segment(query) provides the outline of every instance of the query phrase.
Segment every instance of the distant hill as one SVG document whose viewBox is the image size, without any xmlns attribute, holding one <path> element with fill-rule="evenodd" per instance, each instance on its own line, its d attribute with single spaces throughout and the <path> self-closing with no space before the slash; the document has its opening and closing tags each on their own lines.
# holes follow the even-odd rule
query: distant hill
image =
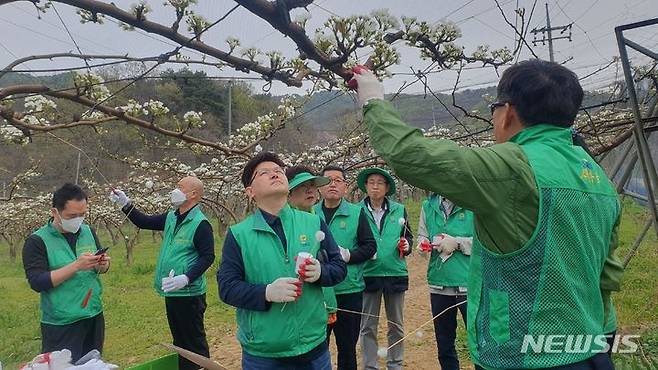
<svg viewBox="0 0 658 370">
<path fill-rule="evenodd" d="M 46 76 L 34 76 L 24 73 L 8 73 L 0 79 L 0 87 L 4 87 L 12 85 L 23 84 L 44 84 L 56 89 L 71 87 L 73 80 L 73 73 L 65 73 Z"/>
</svg>

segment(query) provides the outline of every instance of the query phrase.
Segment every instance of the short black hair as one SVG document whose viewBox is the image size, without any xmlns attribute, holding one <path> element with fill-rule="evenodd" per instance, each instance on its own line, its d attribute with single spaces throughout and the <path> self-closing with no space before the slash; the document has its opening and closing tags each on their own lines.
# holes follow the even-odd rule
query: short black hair
<svg viewBox="0 0 658 370">
<path fill-rule="evenodd" d="M 52 207 L 60 211 L 64 210 L 67 202 L 71 200 L 80 201 L 88 199 L 87 195 L 79 186 L 71 183 L 66 183 L 54 192 L 52 202 Z"/>
<path fill-rule="evenodd" d="M 286 176 L 288 180 L 289 181 L 293 179 L 296 176 L 301 173 L 307 172 L 314 176 L 316 175 L 314 171 L 309 167 L 304 165 L 296 165 L 298 166 L 293 166 L 286 169 Z"/>
<path fill-rule="evenodd" d="M 344 179 L 346 179 L 346 173 L 344 169 L 344 168 L 341 167 L 336 165 L 327 165 L 322 169 L 321 173 L 324 177 L 326 171 L 337 171 L 341 172 Z"/>
<path fill-rule="evenodd" d="M 251 183 L 253 178 L 255 169 L 260 163 L 265 162 L 271 162 L 275 163 L 282 168 L 286 166 L 280 158 L 279 158 L 277 154 L 270 152 L 261 152 L 250 159 L 244 166 L 241 181 L 244 187 L 248 187 Z"/>
<path fill-rule="evenodd" d="M 537 59 L 532 59 L 515 64 L 504 71 L 497 88 L 498 101 L 502 103 L 510 103 L 518 114 L 520 119 L 525 126 L 530 126 L 542 123 L 551 124 L 562 127 L 570 127 L 574 121 L 583 99 L 583 91 L 576 74 L 560 64 Z"/>
</svg>

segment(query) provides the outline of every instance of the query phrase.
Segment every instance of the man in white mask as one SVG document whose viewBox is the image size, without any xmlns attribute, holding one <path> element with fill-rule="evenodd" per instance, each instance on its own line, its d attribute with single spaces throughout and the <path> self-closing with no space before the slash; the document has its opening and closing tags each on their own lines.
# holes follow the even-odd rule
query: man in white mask
<svg viewBox="0 0 658 370">
<path fill-rule="evenodd" d="M 98 274 L 108 272 L 110 259 L 104 252 L 95 233 L 90 226 L 84 223 L 84 216 L 87 211 L 87 196 L 79 186 L 67 183 L 54 192 L 51 211 L 52 217 L 47 223 L 26 239 L 22 254 L 24 267 L 30 287 L 40 293 L 42 353 L 65 349 L 70 349 L 74 362 L 90 351 L 96 349 L 102 352 L 104 337 L 104 322 L 102 302 L 102 288 Z"/>
<path fill-rule="evenodd" d="M 179 181 L 176 188 L 169 194 L 173 209 L 166 213 L 150 216 L 144 214 L 135 208 L 124 192 L 120 190 L 113 190 L 110 195 L 111 200 L 122 207 L 122 210 L 138 228 L 163 231 L 163 236 L 155 274 L 154 287 L 157 293 L 164 297 L 168 321 L 173 339 L 173 344 L 201 355 L 210 357 L 203 321 L 206 305 L 206 285 L 205 272 L 215 260 L 213 232 L 210 223 L 201 210 L 199 204 L 203 196 L 203 183 L 196 177 L 188 176 Z M 179 370 L 199 369 L 199 366 L 179 356 Z"/>
</svg>

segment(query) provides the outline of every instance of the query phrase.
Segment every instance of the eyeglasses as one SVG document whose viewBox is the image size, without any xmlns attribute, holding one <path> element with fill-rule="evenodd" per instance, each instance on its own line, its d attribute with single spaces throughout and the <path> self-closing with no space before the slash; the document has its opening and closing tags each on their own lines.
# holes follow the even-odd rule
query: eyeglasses
<svg viewBox="0 0 658 370">
<path fill-rule="evenodd" d="M 279 176 L 285 176 L 285 173 L 283 169 L 279 167 L 275 168 L 261 169 L 254 172 L 254 174 L 251 179 L 250 184 L 254 181 L 256 177 L 260 177 L 267 176 L 273 174 L 275 174 Z"/>
<path fill-rule="evenodd" d="M 510 104 L 511 106 L 511 103 L 507 102 L 494 102 L 489 105 L 489 106 L 491 113 L 491 115 L 493 115 L 495 110 L 500 107 L 502 107 L 506 105 L 506 104 Z"/>
<path fill-rule="evenodd" d="M 346 181 L 344 179 L 340 178 L 333 178 L 329 177 L 330 183 L 332 182 L 336 184 L 337 185 L 341 185 L 345 183 Z"/>
</svg>

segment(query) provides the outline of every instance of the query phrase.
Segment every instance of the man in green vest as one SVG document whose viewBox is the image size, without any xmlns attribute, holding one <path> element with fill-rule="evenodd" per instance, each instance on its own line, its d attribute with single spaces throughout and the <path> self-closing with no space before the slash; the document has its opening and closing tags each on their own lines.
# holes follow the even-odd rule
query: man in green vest
<svg viewBox="0 0 658 370">
<path fill-rule="evenodd" d="M 226 303 L 237 307 L 238 339 L 242 347 L 242 368 L 246 370 L 270 369 L 275 370 L 331 370 L 331 364 L 326 337 L 327 314 L 321 287 L 334 286 L 345 278 L 346 267 L 335 242 L 325 223 L 316 215 L 291 208 L 288 204 L 288 182 L 285 175 L 283 162 L 274 153 L 261 152 L 246 163 L 241 178 L 247 197 L 256 204 L 256 211 L 240 223 L 230 227 L 224 243 L 220 268 L 217 275 L 220 297 Z M 320 261 L 317 257 L 321 254 L 326 254 L 326 260 Z"/>
<path fill-rule="evenodd" d="M 308 213 L 317 214 L 313 208 L 319 199 L 319 193 L 318 188 L 327 184 L 330 180 L 322 176 L 316 176 L 311 168 L 306 166 L 298 165 L 286 169 L 286 177 L 289 183 L 289 192 L 288 202 L 291 207 Z M 336 320 L 337 304 L 333 287 L 322 287 L 323 294 L 328 315 L 327 330 L 327 340 L 329 340 L 329 334 Z"/>
<path fill-rule="evenodd" d="M 383 86 L 371 72 L 363 68 L 355 68 L 359 102 L 363 104 L 364 118 L 368 125 L 372 145 L 397 175 L 412 185 L 441 194 L 474 213 L 475 229 L 468 289 L 468 333 L 469 349 L 474 362 L 487 369 L 612 369 L 613 365 L 605 350 L 604 327 L 610 291 L 619 290 L 622 270 L 612 251 L 616 248 L 620 206 L 614 187 L 599 166 L 582 148 L 573 145 L 570 129 L 582 102 L 583 92 L 576 75 L 561 65 L 540 60 L 529 60 L 512 65 L 503 74 L 497 88 L 497 101 L 490 105 L 496 145 L 485 148 L 460 147 L 454 141 L 426 138 L 419 129 L 405 125 L 391 105 L 383 99 Z"/>
<path fill-rule="evenodd" d="M 412 236 L 408 222 L 405 206 L 388 198 L 396 193 L 395 181 L 388 172 L 379 168 L 366 168 L 357 175 L 357 184 L 360 190 L 368 195 L 361 203 L 361 207 L 365 210 L 372 232 L 377 244 L 377 250 L 373 258 L 365 263 L 364 270 L 365 291 L 363 299 L 363 312 L 367 315 L 362 320 L 361 333 L 361 344 L 364 369 L 378 369 L 378 354 L 377 331 L 381 302 L 383 296 L 388 324 L 388 348 L 386 356 L 387 370 L 402 370 L 404 349 L 404 343 L 399 341 L 404 337 L 403 320 L 404 300 L 405 292 L 408 288 L 408 271 L 405 257 L 411 253 Z"/>
<path fill-rule="evenodd" d="M 34 232 L 25 242 L 22 256 L 26 276 L 32 289 L 40 293 L 41 327 L 42 353 L 66 349 L 70 350 L 74 363 L 94 348 L 102 353 L 104 338 L 104 321 L 102 301 L 102 287 L 98 274 L 108 272 L 110 258 L 105 253 L 93 229 L 83 222 L 87 209 L 87 196 L 79 186 L 67 183 L 54 192 L 51 211 L 52 217 L 46 224 Z"/>
<path fill-rule="evenodd" d="M 432 316 L 435 317 L 445 310 L 450 309 L 433 321 L 439 361 L 442 370 L 459 370 L 459 362 L 455 346 L 457 327 L 457 311 L 461 313 L 465 326 L 467 317 L 466 310 L 466 299 L 473 230 L 473 213 L 458 206 L 448 199 L 437 194 L 432 194 L 423 203 L 421 209 L 418 230 L 418 249 L 423 253 L 430 253 L 430 257 L 427 271 L 427 279 L 429 287 Z M 456 308 L 449 308 L 460 303 Z"/>
<path fill-rule="evenodd" d="M 181 179 L 174 190 L 169 194 L 173 209 L 166 213 L 150 216 L 136 209 L 124 192 L 120 190 L 113 190 L 110 196 L 111 200 L 120 205 L 132 223 L 139 228 L 143 229 L 163 231 L 162 240 L 154 278 L 154 288 L 159 295 L 164 297 L 168 322 L 173 339 L 173 344 L 206 357 L 210 357 L 204 326 L 204 315 L 206 308 L 206 282 L 205 273 L 215 260 L 214 239 L 211 225 L 199 206 L 204 193 L 203 183 L 196 177 L 188 176 Z M 181 356 L 179 360 L 179 369 L 184 370 L 198 369 L 199 366 Z"/>
<path fill-rule="evenodd" d="M 336 339 L 337 355 L 337 370 L 357 370 L 356 347 L 359 336 L 361 321 L 361 312 L 363 308 L 363 291 L 365 287 L 363 276 L 364 264 L 376 253 L 377 247 L 368 219 L 364 210 L 360 205 L 351 203 L 344 199 L 347 191 L 347 184 L 345 172 L 340 166 L 328 165 L 322 171 L 322 175 L 330 179 L 330 183 L 319 189 L 323 200 L 314 207 L 316 212 L 328 225 L 334 238 L 338 244 L 343 259 L 347 264 L 347 276 L 344 281 L 334 287 L 338 311 L 336 321 L 332 329 Z"/>
</svg>

